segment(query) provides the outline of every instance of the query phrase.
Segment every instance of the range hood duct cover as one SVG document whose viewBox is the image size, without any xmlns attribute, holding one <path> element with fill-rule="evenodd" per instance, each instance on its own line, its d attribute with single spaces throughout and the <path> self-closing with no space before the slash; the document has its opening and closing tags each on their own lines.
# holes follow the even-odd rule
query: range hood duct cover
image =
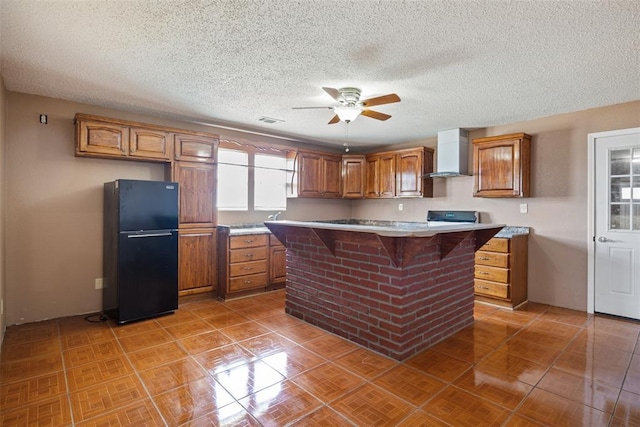
<svg viewBox="0 0 640 427">
<path fill-rule="evenodd" d="M 468 171 L 468 131 L 464 129 L 459 128 L 438 132 L 437 151 L 437 172 L 429 175 L 431 178 L 437 177 L 442 178 L 462 176 L 466 176 L 470 175 Z"/>
</svg>

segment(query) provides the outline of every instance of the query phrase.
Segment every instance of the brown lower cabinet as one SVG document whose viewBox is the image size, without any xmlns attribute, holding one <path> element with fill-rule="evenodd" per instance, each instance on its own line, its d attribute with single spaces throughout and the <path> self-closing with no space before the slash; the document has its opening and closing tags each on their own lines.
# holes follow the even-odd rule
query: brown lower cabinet
<svg viewBox="0 0 640 427">
<path fill-rule="evenodd" d="M 253 234 L 245 234 L 231 235 L 229 227 L 222 226 L 218 228 L 218 293 L 219 298 L 226 299 L 283 287 L 286 279 L 286 250 L 274 237 L 267 233 Z"/>
<path fill-rule="evenodd" d="M 216 229 L 208 228 L 202 229 L 181 229 L 178 231 L 179 239 L 179 295 L 183 296 L 198 293 L 215 291 L 217 282 L 216 267 Z"/>
<path fill-rule="evenodd" d="M 475 253 L 475 261 L 474 288 L 476 301 L 512 308 L 518 307 L 527 301 L 528 250 L 527 249 L 528 235 L 523 234 L 505 238 L 492 238 Z"/>
</svg>

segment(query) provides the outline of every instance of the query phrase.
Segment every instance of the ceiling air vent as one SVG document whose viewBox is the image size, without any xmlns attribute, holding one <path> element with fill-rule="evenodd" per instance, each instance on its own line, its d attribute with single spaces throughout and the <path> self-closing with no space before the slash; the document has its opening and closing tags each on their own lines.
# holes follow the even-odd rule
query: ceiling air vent
<svg viewBox="0 0 640 427">
<path fill-rule="evenodd" d="M 261 117 L 257 120 L 266 124 L 274 124 L 283 123 L 284 121 L 284 120 L 272 118 L 264 116 Z"/>
</svg>

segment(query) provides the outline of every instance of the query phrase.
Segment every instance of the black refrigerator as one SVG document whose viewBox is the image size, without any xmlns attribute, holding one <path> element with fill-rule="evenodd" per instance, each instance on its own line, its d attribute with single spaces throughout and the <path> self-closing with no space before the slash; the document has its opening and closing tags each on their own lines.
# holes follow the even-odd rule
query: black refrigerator
<svg viewBox="0 0 640 427">
<path fill-rule="evenodd" d="M 103 290 L 103 313 L 112 318 L 119 324 L 142 319 L 170 312 L 178 308 L 178 184 L 174 182 L 129 180 L 121 179 L 104 184 L 104 243 L 103 262 L 104 276 L 106 280 Z"/>
</svg>

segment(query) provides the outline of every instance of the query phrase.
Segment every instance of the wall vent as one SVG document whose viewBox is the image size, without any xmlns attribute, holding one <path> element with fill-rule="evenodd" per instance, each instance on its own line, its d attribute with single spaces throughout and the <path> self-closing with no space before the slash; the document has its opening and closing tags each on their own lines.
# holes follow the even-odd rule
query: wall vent
<svg viewBox="0 0 640 427">
<path fill-rule="evenodd" d="M 284 120 L 272 118 L 264 116 L 258 118 L 258 121 L 268 124 L 274 124 L 283 123 L 284 121 Z"/>
</svg>

